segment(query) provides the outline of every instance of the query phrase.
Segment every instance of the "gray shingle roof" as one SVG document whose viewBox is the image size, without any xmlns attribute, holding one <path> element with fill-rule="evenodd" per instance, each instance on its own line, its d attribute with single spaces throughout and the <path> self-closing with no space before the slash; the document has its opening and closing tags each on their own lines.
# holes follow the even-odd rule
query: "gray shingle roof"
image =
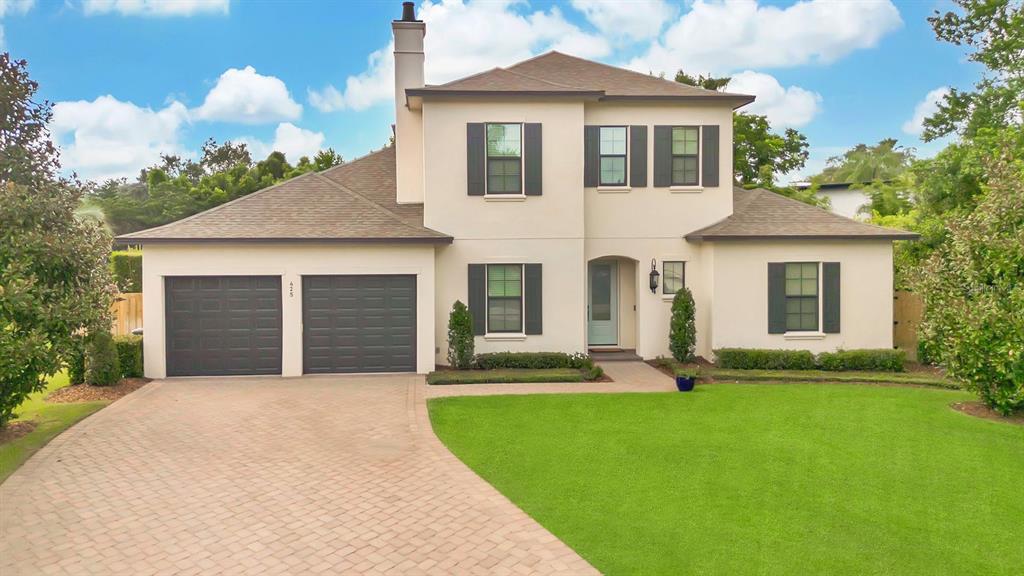
<svg viewBox="0 0 1024 576">
<path fill-rule="evenodd" d="M 197 214 L 162 226 L 119 236 L 117 240 L 124 243 L 141 243 L 187 241 L 278 241 L 451 242 L 451 237 L 422 226 L 422 205 L 400 205 L 396 203 L 394 147 L 387 148 L 321 173 L 307 173 Z"/>
<path fill-rule="evenodd" d="M 749 190 L 736 186 L 733 192 L 733 214 L 719 222 L 686 235 L 686 240 L 756 240 L 779 239 L 854 239 L 877 240 L 913 240 L 919 237 L 917 233 L 881 227 L 856 221 L 761 188 Z"/>
<path fill-rule="evenodd" d="M 603 99 L 630 98 L 682 100 L 701 100 L 730 102 L 737 107 L 754 101 L 754 96 L 708 90 L 552 51 L 505 68 L 497 68 L 444 84 L 406 90 L 407 96 L 454 94 L 487 94 L 506 93 L 526 95 L 535 94 L 539 95 L 550 94 L 593 96 Z"/>
</svg>

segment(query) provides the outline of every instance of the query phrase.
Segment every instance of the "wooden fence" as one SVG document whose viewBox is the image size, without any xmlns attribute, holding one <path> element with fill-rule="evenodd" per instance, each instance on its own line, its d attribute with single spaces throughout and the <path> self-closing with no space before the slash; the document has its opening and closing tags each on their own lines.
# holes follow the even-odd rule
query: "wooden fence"
<svg viewBox="0 0 1024 576">
<path fill-rule="evenodd" d="M 917 360 L 918 338 L 918 327 L 922 318 L 923 306 L 920 296 L 912 292 L 897 290 L 894 294 L 893 316 L 894 320 L 893 331 L 893 340 L 895 347 L 905 351 L 909 360 Z"/>
<path fill-rule="evenodd" d="M 112 325 L 112 334 L 116 336 L 121 335 L 130 334 L 133 329 L 142 327 L 143 316 L 142 313 L 143 306 L 142 293 L 123 293 L 118 295 L 111 307 L 111 311 L 114 317 Z"/>
</svg>

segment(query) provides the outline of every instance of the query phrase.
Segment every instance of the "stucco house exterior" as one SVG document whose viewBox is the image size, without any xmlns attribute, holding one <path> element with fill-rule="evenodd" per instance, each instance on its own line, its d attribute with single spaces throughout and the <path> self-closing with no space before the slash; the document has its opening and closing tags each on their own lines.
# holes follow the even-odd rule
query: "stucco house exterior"
<svg viewBox="0 0 1024 576">
<path fill-rule="evenodd" d="M 733 187 L 732 111 L 753 101 L 752 96 L 708 91 L 554 52 L 441 85 L 424 85 L 424 23 L 416 20 L 409 2 L 401 20 L 395 21 L 396 144 L 323 172 L 303 175 L 177 222 L 120 237 L 122 242 L 142 245 L 146 376 L 164 376 L 429 371 L 446 359 L 447 316 L 456 299 L 468 303 L 473 314 L 477 351 L 583 351 L 607 348 L 633 350 L 645 359 L 668 354 L 669 310 L 674 291 L 687 285 L 696 299 L 698 354 L 710 357 L 718 347 L 800 348 L 817 351 L 841 348 L 887 348 L 892 346 L 892 242 L 914 235 L 858 222 L 764 191 Z"/>
</svg>

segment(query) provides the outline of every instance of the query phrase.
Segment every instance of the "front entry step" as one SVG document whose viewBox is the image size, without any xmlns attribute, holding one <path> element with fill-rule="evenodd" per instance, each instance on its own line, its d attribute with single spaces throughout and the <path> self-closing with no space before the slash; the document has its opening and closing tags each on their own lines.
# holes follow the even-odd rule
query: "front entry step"
<svg viewBox="0 0 1024 576">
<path fill-rule="evenodd" d="M 591 357 L 595 362 L 638 361 L 642 361 L 642 358 L 636 354 L 634 349 L 590 349 L 589 353 Z"/>
</svg>

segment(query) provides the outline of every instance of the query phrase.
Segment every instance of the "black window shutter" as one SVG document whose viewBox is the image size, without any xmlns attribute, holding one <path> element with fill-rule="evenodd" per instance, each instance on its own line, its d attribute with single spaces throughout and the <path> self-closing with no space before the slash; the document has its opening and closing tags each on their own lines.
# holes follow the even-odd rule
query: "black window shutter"
<svg viewBox="0 0 1024 576">
<path fill-rule="evenodd" d="M 822 304 L 823 320 L 822 325 L 824 333 L 840 333 L 840 262 L 826 262 L 822 264 L 823 276 L 823 300 Z"/>
<path fill-rule="evenodd" d="M 780 334 L 786 332 L 786 311 L 785 288 L 785 263 L 768 263 L 768 334 Z"/>
<path fill-rule="evenodd" d="M 529 335 L 542 334 L 542 319 L 543 315 L 542 292 L 542 264 L 525 264 L 524 282 L 525 286 L 524 300 L 525 312 L 525 334 Z"/>
<path fill-rule="evenodd" d="M 719 186 L 719 126 L 715 125 L 707 125 L 702 127 L 702 185 L 705 187 L 715 187 Z"/>
<path fill-rule="evenodd" d="M 629 147 L 630 161 L 630 168 L 629 166 L 630 177 L 629 182 L 632 187 L 647 187 L 647 126 L 630 126 L 630 143 Z"/>
<path fill-rule="evenodd" d="M 584 187 L 595 187 L 599 186 L 600 166 L 600 126 L 584 126 Z"/>
<path fill-rule="evenodd" d="M 468 269 L 468 306 L 472 317 L 473 325 L 473 333 L 476 335 L 484 335 L 486 332 L 486 266 L 482 264 L 469 264 Z"/>
<path fill-rule="evenodd" d="M 481 196 L 485 194 L 485 154 L 486 150 L 485 135 L 485 125 L 481 123 L 467 123 L 467 171 L 468 195 Z"/>
<path fill-rule="evenodd" d="M 672 173 L 672 126 L 654 126 L 654 168 L 653 185 L 656 187 L 671 187 Z"/>
<path fill-rule="evenodd" d="M 524 190 L 525 195 L 542 195 L 542 132 L 540 123 L 526 123 L 524 127 L 524 179 L 525 183 Z"/>
</svg>

